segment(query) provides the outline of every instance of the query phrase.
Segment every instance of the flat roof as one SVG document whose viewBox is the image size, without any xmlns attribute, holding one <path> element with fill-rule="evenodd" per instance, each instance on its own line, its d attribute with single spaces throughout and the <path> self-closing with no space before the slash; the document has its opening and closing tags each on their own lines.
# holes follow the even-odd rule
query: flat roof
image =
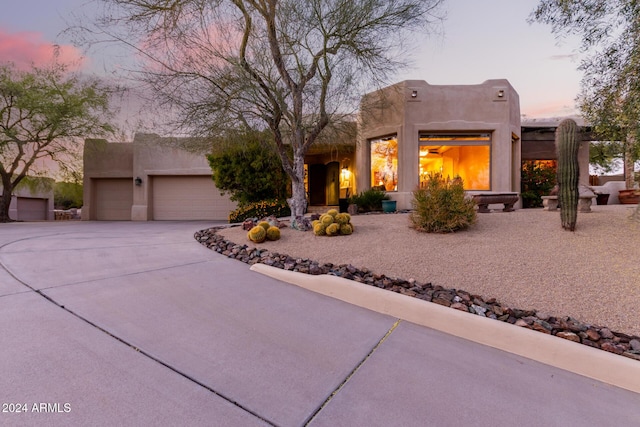
<svg viewBox="0 0 640 427">
<path fill-rule="evenodd" d="M 568 116 L 557 117 L 547 118 L 523 118 L 521 121 L 521 128 L 554 128 L 558 126 L 562 120 L 567 119 L 573 119 L 579 127 L 587 127 L 591 126 L 580 116 L 576 115 L 572 115 Z"/>
</svg>

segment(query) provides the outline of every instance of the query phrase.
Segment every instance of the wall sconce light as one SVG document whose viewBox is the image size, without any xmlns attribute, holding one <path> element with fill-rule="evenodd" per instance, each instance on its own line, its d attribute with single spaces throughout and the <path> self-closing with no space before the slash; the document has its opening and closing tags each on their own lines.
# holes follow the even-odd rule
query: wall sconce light
<svg viewBox="0 0 640 427">
<path fill-rule="evenodd" d="M 497 94 L 498 98 L 502 98 L 506 95 L 505 94 L 504 90 L 500 89 L 502 90 L 498 90 Z"/>
<path fill-rule="evenodd" d="M 350 187 L 350 184 L 351 172 L 349 168 L 350 159 L 346 158 L 342 160 L 342 164 L 340 178 L 340 187 L 342 188 L 346 188 Z"/>
<path fill-rule="evenodd" d="M 341 177 L 343 181 L 349 180 L 351 173 L 347 168 L 343 168 L 341 172 Z"/>
<path fill-rule="evenodd" d="M 418 94 L 418 91 L 417 90 L 413 90 L 411 93 L 411 98 L 416 98 Z"/>
<path fill-rule="evenodd" d="M 136 177 L 134 181 L 135 185 L 138 186 L 142 185 L 142 179 L 140 177 Z"/>
</svg>

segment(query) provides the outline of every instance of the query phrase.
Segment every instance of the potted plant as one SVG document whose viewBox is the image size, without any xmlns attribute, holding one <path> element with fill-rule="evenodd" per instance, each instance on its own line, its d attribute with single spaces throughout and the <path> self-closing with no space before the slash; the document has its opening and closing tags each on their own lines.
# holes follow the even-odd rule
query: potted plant
<svg viewBox="0 0 640 427">
<path fill-rule="evenodd" d="M 609 199 L 610 193 L 603 192 L 595 186 L 588 186 L 587 188 L 592 191 L 595 195 L 596 197 L 596 201 L 597 205 L 607 205 Z"/>
<path fill-rule="evenodd" d="M 603 193 L 594 191 L 594 193 L 596 196 L 596 201 L 597 205 L 608 205 L 609 193 Z"/>
<path fill-rule="evenodd" d="M 391 213 L 395 212 L 397 207 L 396 205 L 396 201 L 394 200 L 387 199 L 383 199 L 381 203 L 382 203 L 382 209 L 384 213 Z"/>
<path fill-rule="evenodd" d="M 618 196 L 621 204 L 636 204 L 640 203 L 640 190 L 638 187 L 638 174 L 632 174 L 631 179 L 632 187 L 627 183 L 628 188 L 619 191 Z"/>
<path fill-rule="evenodd" d="M 638 204 L 640 201 L 640 190 L 636 189 L 626 189 L 622 190 L 619 190 L 619 195 L 618 193 L 619 200 L 621 204 Z"/>
</svg>

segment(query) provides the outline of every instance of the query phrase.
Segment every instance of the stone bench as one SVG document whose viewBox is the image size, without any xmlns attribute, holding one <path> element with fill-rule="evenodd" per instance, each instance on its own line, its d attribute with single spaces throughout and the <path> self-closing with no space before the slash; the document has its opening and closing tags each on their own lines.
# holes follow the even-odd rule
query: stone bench
<svg viewBox="0 0 640 427">
<path fill-rule="evenodd" d="M 593 200 L 597 197 L 594 195 L 580 195 L 578 202 L 578 212 L 591 212 L 591 207 Z M 542 196 L 543 204 L 543 210 L 550 211 L 557 211 L 558 207 L 558 196 Z"/>
<path fill-rule="evenodd" d="M 504 204 L 503 212 L 510 212 L 514 211 L 514 205 L 519 199 L 518 193 L 485 193 L 483 194 L 477 194 L 471 195 L 478 206 L 478 212 L 483 213 L 487 213 L 491 212 L 487 205 L 494 204 Z"/>
</svg>

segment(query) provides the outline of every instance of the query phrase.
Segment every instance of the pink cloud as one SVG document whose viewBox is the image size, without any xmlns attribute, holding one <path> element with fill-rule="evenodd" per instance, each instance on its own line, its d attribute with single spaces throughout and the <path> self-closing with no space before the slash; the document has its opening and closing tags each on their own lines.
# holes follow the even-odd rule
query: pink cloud
<svg viewBox="0 0 640 427">
<path fill-rule="evenodd" d="M 28 68 L 33 64 L 40 66 L 51 63 L 54 57 L 54 52 L 58 49 L 58 62 L 75 64 L 80 67 L 83 62 L 83 58 L 79 50 L 72 46 L 68 45 L 57 45 L 43 39 L 41 33 L 35 32 L 30 32 L 8 33 L 0 29 L 0 62 L 11 62 L 15 63 L 17 67 L 22 69 Z"/>
<path fill-rule="evenodd" d="M 545 102 L 538 102 L 521 105 L 521 113 L 529 118 L 534 118 L 557 117 L 578 114 L 578 110 L 574 101 L 568 100 L 564 100 L 552 101 L 544 103 Z"/>
</svg>

